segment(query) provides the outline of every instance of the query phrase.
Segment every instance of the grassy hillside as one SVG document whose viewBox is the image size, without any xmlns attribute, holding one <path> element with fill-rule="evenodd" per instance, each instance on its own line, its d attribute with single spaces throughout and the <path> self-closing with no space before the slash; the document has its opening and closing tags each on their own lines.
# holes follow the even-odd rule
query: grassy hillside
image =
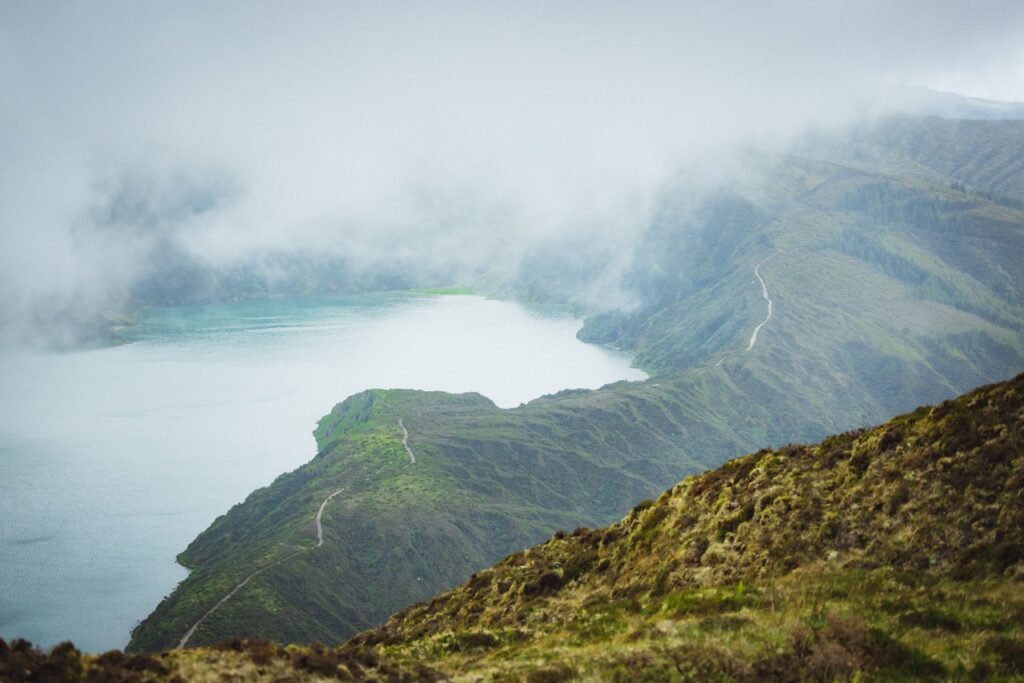
<svg viewBox="0 0 1024 683">
<path fill-rule="evenodd" d="M 227 641 L 215 647 L 127 657 L 119 653 L 85 657 L 66 644 L 47 656 L 23 642 L 0 646 L 0 679 L 23 680 L 46 673 L 54 680 L 210 680 L 491 680 L 512 681 L 613 680 L 1022 680 L 1024 674 L 1024 375 L 929 408 L 920 408 L 880 426 L 832 436 L 816 445 L 765 449 L 674 485 L 656 499 L 641 502 L 622 520 L 605 528 L 558 532 L 544 544 L 511 555 L 453 590 L 405 610 L 339 647 L 276 646 L 264 641 Z M 336 411 L 334 417 L 343 421 L 357 416 Z"/>
<path fill-rule="evenodd" d="M 921 159 L 908 171 L 909 142 L 880 156 L 878 132 L 865 132 L 861 156 L 844 150 L 846 164 L 827 159 L 844 141 L 817 142 L 821 158 L 751 154 L 743 180 L 691 201 L 684 187 L 669 191 L 636 252 L 625 283 L 644 303 L 636 310 L 589 318 L 580 337 L 631 349 L 652 380 L 545 397 L 513 410 L 499 410 L 483 397 L 400 391 L 372 391 L 347 399 L 320 423 L 317 458 L 254 494 L 211 525 L 180 557 L 193 574 L 136 629 L 130 647 L 136 650 L 169 648 L 207 611 L 253 571 L 265 568 L 199 626 L 189 644 L 211 643 L 229 636 L 259 636 L 283 641 L 340 640 L 376 623 L 393 611 L 453 585 L 508 553 L 538 541 L 556 529 L 605 524 L 685 475 L 715 466 L 732 454 L 847 430 L 1024 370 L 1024 210 L 971 190 L 981 175 L 960 176 L 971 144 L 994 150 L 1002 143 L 1018 151 L 999 154 L 1001 178 L 1024 170 L 1013 122 L 976 122 L 947 165 Z M 921 118 L 894 122 L 925 140 L 959 141 L 942 119 Z M 325 544 L 315 550 L 292 552 L 313 545 L 313 517 L 325 496 L 343 487 L 324 512 Z M 768 314 L 756 266 L 773 302 L 773 313 L 750 348 L 751 332 Z M 408 462 L 397 420 L 403 419 L 418 462 Z M 984 191 L 1015 192 L 1011 182 L 983 185 Z"/>
<path fill-rule="evenodd" d="M 156 649 L 173 646 L 200 615 L 253 571 L 314 542 L 313 518 L 322 500 L 333 491 L 344 489 L 324 510 L 325 546 L 292 558 L 256 578 L 205 622 L 190 643 L 214 642 L 239 632 L 283 641 L 341 640 L 380 621 L 393 611 L 458 583 L 474 570 L 563 526 L 606 523 L 663 483 L 709 466 L 678 446 L 689 431 L 702 433 L 686 447 L 724 454 L 732 445 L 727 434 L 712 442 L 713 430 L 701 429 L 661 408 L 685 399 L 671 384 L 626 386 L 538 400 L 515 410 L 500 410 L 482 396 L 392 390 L 364 392 L 348 399 L 322 420 L 316 435 L 321 451 L 312 462 L 256 492 L 201 534 L 179 558 L 193 573 L 136 631 L 131 648 Z M 399 418 L 407 429 L 417 463 L 412 464 L 403 446 Z"/>
<path fill-rule="evenodd" d="M 640 503 L 623 521 L 601 530 L 580 529 L 509 557 L 457 589 L 394 616 L 387 624 L 355 639 L 355 644 L 380 646 L 385 655 L 400 662 L 425 662 L 457 678 L 556 680 L 572 677 L 627 680 L 710 679 L 846 680 L 865 674 L 871 679 L 1024 678 L 1024 375 L 930 408 L 921 408 L 879 427 L 833 436 L 817 445 L 763 450 L 677 484 L 656 500 Z"/>
</svg>

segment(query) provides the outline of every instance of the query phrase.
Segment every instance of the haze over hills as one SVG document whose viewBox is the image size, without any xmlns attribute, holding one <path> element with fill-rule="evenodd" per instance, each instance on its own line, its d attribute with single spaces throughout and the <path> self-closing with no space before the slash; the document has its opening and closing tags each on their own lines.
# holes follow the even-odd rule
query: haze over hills
<svg viewBox="0 0 1024 683">
<path fill-rule="evenodd" d="M 622 226 L 591 226 L 602 234 L 598 240 L 590 229 L 575 229 L 523 238 L 500 211 L 440 195 L 425 194 L 416 209 L 441 223 L 435 235 L 411 233 L 398 236 L 385 247 L 373 234 L 355 236 L 341 252 L 330 240 L 301 240 L 244 249 L 214 258 L 191 245 L 197 226 L 221 220 L 245 196 L 239 180 L 223 169 L 200 172 L 136 167 L 98 184 L 89 207 L 75 220 L 74 237 L 83 250 L 108 252 L 106 267 L 118 282 L 97 300 L 83 300 L 90 288 L 69 299 L 54 295 L 25 313 L 9 302 L 0 313 L 2 340 L 63 348 L 124 341 L 121 332 L 141 307 L 216 303 L 263 297 L 465 286 L 488 295 L 568 303 L 589 314 L 650 304 L 649 292 L 634 292 L 629 257 L 650 248 L 652 226 L 669 221 L 684 238 L 700 222 L 687 215 L 697 204 L 737 190 L 729 184 L 775 183 L 764 159 L 754 162 L 730 143 L 695 159 L 660 184 L 650 209 L 639 202 L 633 216 L 615 216 Z M 887 116 L 866 125 L 826 126 L 818 133 L 801 133 L 794 144 L 759 145 L 759 149 L 836 163 L 940 184 L 951 177 L 997 201 L 1021 193 L 1019 173 L 1001 166 L 1015 144 L 1005 145 L 986 122 L 1007 120 L 1002 130 L 1012 142 L 1020 137 L 1019 127 L 1009 122 L 1024 119 L 1024 104 L 988 101 L 918 88 L 887 86 L 880 91 L 889 107 L 905 111 L 903 116 Z M 921 114 L 946 116 L 927 127 L 916 123 Z M 462 223 L 493 222 L 493 227 L 466 232 Z M 641 257 L 634 270 L 648 266 Z"/>
<path fill-rule="evenodd" d="M 970 97 L 947 91 L 897 84 L 889 84 L 885 89 L 887 98 L 906 113 L 938 116 L 949 119 L 969 120 L 983 120 L 1020 119 L 1024 118 L 1024 101 L 1004 101 L 979 97 Z"/>
<path fill-rule="evenodd" d="M 922 117 L 896 119 L 837 140 L 815 141 L 822 157 L 750 154 L 748 182 L 731 182 L 689 207 L 685 191 L 665 195 L 624 279 L 644 303 L 631 311 L 588 318 L 580 337 L 629 349 L 654 379 L 587 392 L 564 392 L 503 412 L 481 397 L 395 391 L 363 393 L 339 404 L 317 429 L 319 453 L 309 464 L 256 492 L 197 538 L 180 558 L 194 572 L 134 633 L 131 649 L 171 648 L 204 613 L 256 567 L 269 567 L 202 622 L 188 643 L 211 643 L 230 636 L 266 637 L 280 641 L 340 640 L 377 622 L 396 609 L 444 589 L 505 554 L 561 528 L 605 524 L 621 515 L 637 499 L 653 495 L 684 475 L 715 466 L 731 454 L 854 428 L 1024 369 L 1024 214 L 1019 205 L 1021 121 L 971 122 L 970 148 L 957 149 L 961 123 Z M 324 497 L 338 488 L 345 491 L 325 512 L 327 546 L 275 564 L 308 536 L 308 519 Z M 407 461 L 398 420 L 404 420 L 417 461 Z M 921 157 L 920 139 L 942 152 L 942 158 Z M 847 165 L 834 160 L 840 152 L 852 159 Z M 1000 168 L 986 175 L 983 163 Z"/>
<path fill-rule="evenodd" d="M 0 221 L 6 240 L 0 263 L 0 343 L 73 348 L 112 341 L 140 306 L 229 301 L 244 297 L 471 284 L 484 291 L 572 301 L 591 313 L 635 305 L 619 282 L 659 200 L 682 167 L 689 193 L 736 172 L 733 149 L 750 146 L 782 153 L 809 130 L 835 131 L 899 111 L 981 119 L 1016 117 L 1024 88 L 1018 65 L 1020 3 L 997 0 L 980 13 L 972 3 L 948 0 L 930 6 L 898 7 L 871 1 L 848 7 L 802 2 L 786 5 L 693 8 L 663 4 L 641 13 L 611 2 L 559 8 L 467 6 L 456 1 L 432 9 L 403 1 L 391 7 L 313 2 L 305 13 L 229 2 L 214 12 L 183 14 L 171 7 L 14 4 L 0 9 L 0 81 L 8 95 L 1 111 Z"/>
</svg>

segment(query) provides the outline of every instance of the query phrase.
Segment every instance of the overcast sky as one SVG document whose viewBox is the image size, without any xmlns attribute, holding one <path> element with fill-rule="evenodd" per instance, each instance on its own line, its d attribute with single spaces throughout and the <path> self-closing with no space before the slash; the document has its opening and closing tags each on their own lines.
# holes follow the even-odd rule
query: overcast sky
<svg viewBox="0 0 1024 683">
<path fill-rule="evenodd" d="M 770 144 L 810 125 L 838 125 L 881 105 L 869 95 L 877 82 L 920 84 L 984 97 L 1024 99 L 1024 3 L 921 1 L 632 3 L 616 2 L 278 2 L 0 2 L 0 282 L 6 298 L 30 300 L 41 292 L 80 290 L 97 281 L 123 286 L 112 272 L 130 273 L 131 250 L 86 237 L 98 211 L 129 178 L 155 196 L 189 248 L 217 262 L 264 249 L 320 244 L 364 253 L 381 249 L 381 235 L 417 235 L 424 250 L 449 251 L 451 242 L 431 246 L 431 236 L 462 229 L 483 253 L 492 234 L 519 239 L 642 221 L 644 201 L 673 169 L 719 145 L 743 140 Z M 180 217 L 173 204 L 196 188 L 212 194 L 212 210 Z"/>
</svg>

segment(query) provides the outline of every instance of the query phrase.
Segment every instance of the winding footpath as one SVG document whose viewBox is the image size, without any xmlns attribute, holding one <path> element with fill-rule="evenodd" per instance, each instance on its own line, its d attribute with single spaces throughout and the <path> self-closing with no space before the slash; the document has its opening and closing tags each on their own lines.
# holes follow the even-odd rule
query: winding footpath
<svg viewBox="0 0 1024 683">
<path fill-rule="evenodd" d="M 752 349 L 756 343 L 759 332 L 766 323 L 771 319 L 773 311 L 773 301 L 769 296 L 766 284 L 759 271 L 761 264 L 758 264 L 755 268 L 755 274 L 761 285 L 763 297 L 767 303 L 767 316 L 761 323 L 757 325 L 753 332 L 746 350 L 748 351 Z"/>
<path fill-rule="evenodd" d="M 341 493 L 345 489 L 339 489 L 325 498 L 321 504 L 315 518 L 315 524 L 317 536 L 317 545 L 314 547 L 318 548 L 323 545 L 323 530 L 321 520 L 324 509 L 328 502 L 334 497 Z"/>
<path fill-rule="evenodd" d="M 339 489 L 326 497 L 321 503 L 314 519 L 317 544 L 311 548 L 299 548 L 271 563 L 253 572 L 247 576 L 205 613 L 191 626 L 178 643 L 177 649 L 183 649 L 199 627 L 207 618 L 226 603 L 255 577 L 273 567 L 303 552 L 322 547 L 324 542 L 322 522 L 322 516 L 325 508 L 330 500 L 344 491 L 344 489 Z M 403 434 L 402 443 L 409 457 L 412 464 L 416 464 L 416 457 L 408 443 L 409 434 L 401 417 L 398 422 Z"/>
<path fill-rule="evenodd" d="M 411 464 L 416 464 L 416 459 L 414 454 L 408 443 L 408 439 L 409 435 L 401 417 L 399 418 L 398 423 L 403 433 L 402 443 L 410 459 Z"/>
<path fill-rule="evenodd" d="M 273 567 L 303 552 L 321 547 L 323 543 L 322 515 L 328 502 L 345 489 L 339 489 L 326 497 L 322 502 L 314 518 L 317 540 L 317 544 L 312 548 L 302 547 L 255 571 L 247 576 L 196 621 L 183 636 L 179 642 L 176 649 L 183 649 L 201 624 L 212 614 L 229 601 L 232 597 L 255 577 Z"/>
<path fill-rule="evenodd" d="M 760 267 L 776 254 L 774 254 L 755 266 L 754 273 L 762 288 L 762 295 L 767 303 L 767 314 L 764 320 L 759 323 L 755 328 L 750 338 L 746 351 L 753 349 L 757 341 L 759 332 L 763 327 L 771 318 L 773 314 L 773 301 L 769 296 L 768 290 L 765 281 L 760 273 Z M 715 363 L 714 367 L 719 367 L 726 359 L 728 355 L 722 357 Z"/>
</svg>

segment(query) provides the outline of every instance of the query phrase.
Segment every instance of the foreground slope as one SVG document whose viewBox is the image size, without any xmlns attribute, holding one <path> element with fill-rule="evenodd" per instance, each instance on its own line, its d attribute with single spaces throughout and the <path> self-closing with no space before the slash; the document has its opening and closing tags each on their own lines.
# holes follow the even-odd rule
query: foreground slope
<svg viewBox="0 0 1024 683">
<path fill-rule="evenodd" d="M 210 526 L 180 557 L 193 574 L 136 629 L 130 647 L 136 650 L 169 648 L 251 573 L 266 568 L 198 626 L 188 644 L 210 643 L 229 636 L 267 637 L 281 641 L 338 641 L 385 618 L 388 613 L 453 585 L 508 553 L 540 540 L 556 529 L 605 524 L 621 516 L 635 500 L 653 495 L 683 476 L 717 465 L 735 453 L 850 429 L 1024 370 L 1024 212 L 1022 122 L 971 122 L 969 136 L 942 119 L 914 118 L 850 140 L 818 142 L 791 156 L 752 154 L 745 164 L 745 178 L 691 198 L 684 187 L 668 191 L 637 250 L 625 283 L 644 302 L 638 309 L 588 318 L 580 337 L 629 349 L 652 380 L 545 397 L 513 410 L 501 411 L 481 396 L 374 390 L 348 399 L 320 423 L 317 458 L 254 494 Z M 315 552 L 291 553 L 310 544 L 313 517 L 326 495 L 345 489 L 324 511 L 325 544 Z M 411 463 L 402 445 L 401 418 L 418 461 Z M 941 154 L 927 155 L 921 145 L 944 145 Z M 765 293 L 773 300 L 768 322 Z"/>
<path fill-rule="evenodd" d="M 830 437 L 817 445 L 765 449 L 674 485 L 656 500 L 641 501 L 625 519 L 606 528 L 560 532 L 544 544 L 510 556 L 451 591 L 399 613 L 383 625 L 337 647 L 277 646 L 264 641 L 228 641 L 217 646 L 127 657 L 119 653 L 82 655 L 66 644 L 47 656 L 22 642 L 0 647 L 0 679 L 23 680 L 46 673 L 54 680 L 173 680 L 176 675 L 191 680 L 570 680 L 1024 680 L 1024 375 L 929 408 L 920 408 L 880 426 Z"/>
<path fill-rule="evenodd" d="M 606 678 L 618 672 L 655 679 L 686 674 L 701 678 L 845 678 L 859 671 L 923 677 L 1024 675 L 1024 375 L 930 408 L 922 408 L 875 428 L 833 436 L 819 444 L 760 451 L 681 482 L 654 501 L 641 502 L 623 521 L 602 530 L 580 529 L 505 559 L 455 590 L 396 615 L 387 624 L 354 640 L 379 646 L 398 661 L 426 661 L 454 675 L 521 674 L 542 669 Z"/>
</svg>

